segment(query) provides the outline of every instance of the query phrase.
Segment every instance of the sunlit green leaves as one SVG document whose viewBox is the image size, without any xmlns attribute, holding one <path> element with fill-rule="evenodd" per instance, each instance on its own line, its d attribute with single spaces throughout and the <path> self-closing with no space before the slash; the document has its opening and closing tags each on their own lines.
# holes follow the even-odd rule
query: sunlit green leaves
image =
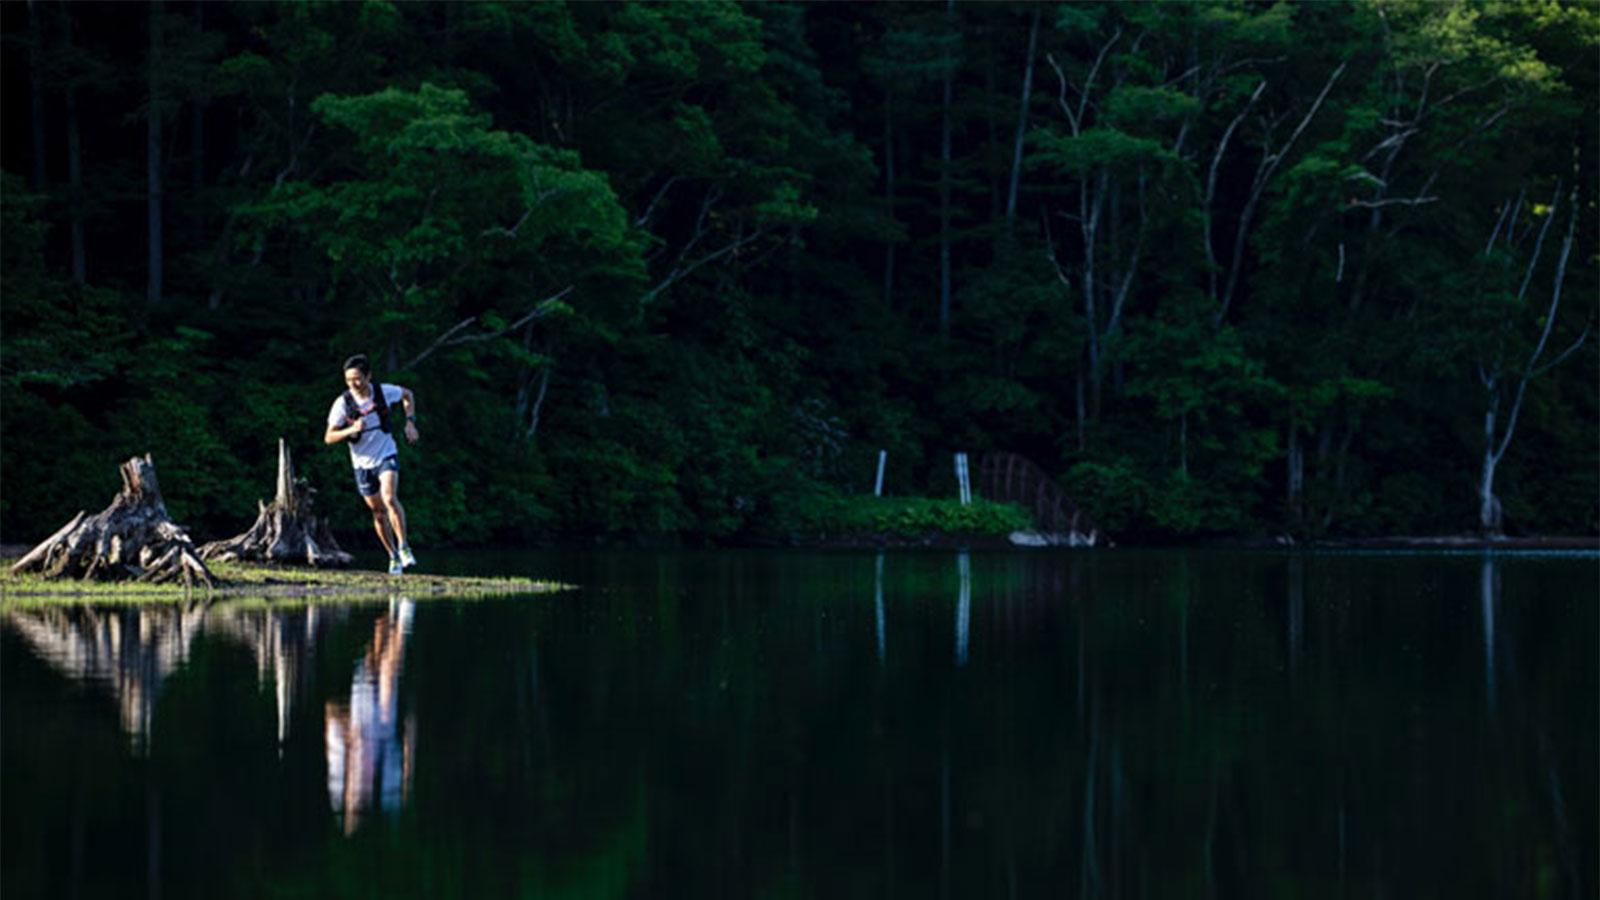
<svg viewBox="0 0 1600 900">
<path fill-rule="evenodd" d="M 491 271 L 538 250 L 545 241 L 562 238 L 607 252 L 628 243 L 626 218 L 604 177 L 581 169 L 574 153 L 541 146 L 522 135 L 493 129 L 487 115 L 475 110 L 462 92 L 423 84 L 416 92 L 391 88 L 366 96 L 319 98 L 313 109 L 330 124 L 350 135 L 358 177 L 339 179 L 324 185 L 296 184 L 281 213 L 308 224 L 322 219 L 335 225 L 316 234 L 332 261 L 352 279 L 383 286 L 381 295 L 400 302 L 444 273 L 437 266 L 479 266 Z"/>
<path fill-rule="evenodd" d="M 780 183 L 774 187 L 772 195 L 769 199 L 759 202 L 755 208 L 762 218 L 773 224 L 794 225 L 803 225 L 815 220 L 818 214 L 818 207 L 802 202 L 799 187 L 790 183 Z"/>
<path fill-rule="evenodd" d="M 1098 27 L 1103 16 L 1103 8 L 1097 5 L 1081 4 L 1062 4 L 1055 9 L 1054 25 L 1057 30 L 1069 35 L 1078 35 L 1092 32 Z"/>
<path fill-rule="evenodd" d="M 1199 102 L 1190 94 L 1164 87 L 1148 87 L 1136 85 L 1121 85 L 1111 92 L 1104 103 L 1103 112 L 1106 123 L 1122 129 L 1147 132 L 1149 128 L 1180 120 L 1199 112 Z"/>
<path fill-rule="evenodd" d="M 1160 141 L 1140 137 L 1109 127 L 1088 128 L 1078 135 L 1063 135 L 1046 131 L 1036 132 L 1032 137 L 1040 149 L 1032 158 L 1033 164 L 1052 167 L 1064 175 L 1079 176 L 1102 167 L 1129 168 L 1141 162 L 1161 162 L 1173 159 Z"/>
<path fill-rule="evenodd" d="M 1264 6 L 1259 4 L 1203 2 L 1195 4 L 1197 19 L 1202 26 L 1244 46 L 1259 48 L 1280 46 L 1294 39 L 1292 28 L 1295 3 L 1279 2 Z"/>
</svg>

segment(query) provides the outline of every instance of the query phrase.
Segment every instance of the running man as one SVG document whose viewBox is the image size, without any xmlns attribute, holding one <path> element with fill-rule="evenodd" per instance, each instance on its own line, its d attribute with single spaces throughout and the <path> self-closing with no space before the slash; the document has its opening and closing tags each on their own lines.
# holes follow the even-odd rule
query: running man
<svg viewBox="0 0 1600 900">
<path fill-rule="evenodd" d="M 348 440 L 357 488 L 372 514 L 375 531 L 389 558 L 389 575 L 399 575 L 416 561 L 407 541 L 405 512 L 398 498 L 399 472 L 396 443 L 393 435 L 394 405 L 398 404 L 404 411 L 404 433 L 409 443 L 415 444 L 419 437 L 415 422 L 416 405 L 413 393 L 408 389 L 392 384 L 375 385 L 371 379 L 370 365 L 365 355 L 356 355 L 343 362 L 343 377 L 348 390 L 335 399 L 328 414 L 325 442 L 330 445 Z"/>
</svg>

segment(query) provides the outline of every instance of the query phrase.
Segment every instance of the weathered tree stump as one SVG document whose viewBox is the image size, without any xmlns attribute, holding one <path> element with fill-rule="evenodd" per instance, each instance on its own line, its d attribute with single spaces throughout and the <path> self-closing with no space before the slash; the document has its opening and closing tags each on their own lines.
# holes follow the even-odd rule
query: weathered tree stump
<svg viewBox="0 0 1600 900">
<path fill-rule="evenodd" d="M 12 573 L 39 572 L 48 578 L 77 578 L 102 581 L 121 580 L 164 582 L 182 579 L 187 586 L 197 582 L 213 587 L 217 581 L 200 557 L 186 532 L 169 518 L 158 485 L 153 459 L 148 455 L 130 458 L 119 467 L 124 486 L 108 508 L 91 518 L 83 511 L 12 566 Z"/>
<path fill-rule="evenodd" d="M 295 479 L 290 455 L 284 440 L 279 439 L 279 462 L 275 498 L 271 505 L 258 501 L 258 518 L 248 531 L 231 539 L 207 543 L 199 549 L 200 556 L 207 560 L 244 560 L 287 563 L 302 563 L 313 567 L 344 566 L 352 562 L 352 556 L 340 548 L 325 522 L 312 513 L 313 490 L 304 479 Z"/>
</svg>

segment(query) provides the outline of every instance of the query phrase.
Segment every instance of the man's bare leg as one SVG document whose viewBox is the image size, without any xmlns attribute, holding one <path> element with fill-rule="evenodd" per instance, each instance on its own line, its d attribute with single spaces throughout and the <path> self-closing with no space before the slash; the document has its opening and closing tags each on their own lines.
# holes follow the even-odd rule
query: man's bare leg
<svg viewBox="0 0 1600 900">
<path fill-rule="evenodd" d="M 397 553 L 397 546 L 391 533 L 389 522 L 390 516 L 386 505 L 380 495 L 363 497 L 372 514 L 375 531 L 389 559 L 394 559 Z"/>
<path fill-rule="evenodd" d="M 397 495 L 399 476 L 398 471 L 391 470 L 380 473 L 380 494 L 382 501 L 388 512 L 388 523 L 398 541 L 394 548 L 407 546 L 405 513 Z"/>
<path fill-rule="evenodd" d="M 414 559 L 409 556 L 409 545 L 407 539 L 407 525 L 405 512 L 398 498 L 399 471 L 390 470 L 380 473 L 380 494 L 388 511 L 388 521 L 394 537 L 393 555 L 400 557 L 405 565 L 414 564 Z"/>
</svg>

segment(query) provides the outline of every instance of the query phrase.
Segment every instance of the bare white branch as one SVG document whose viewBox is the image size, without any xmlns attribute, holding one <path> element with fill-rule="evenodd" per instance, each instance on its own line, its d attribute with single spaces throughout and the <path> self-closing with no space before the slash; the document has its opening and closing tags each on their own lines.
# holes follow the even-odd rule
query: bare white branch
<svg viewBox="0 0 1600 900">
<path fill-rule="evenodd" d="M 1408 206 L 1416 206 L 1436 202 L 1439 198 L 1435 196 L 1421 196 L 1412 198 L 1390 198 L 1378 200 L 1366 200 L 1352 199 L 1347 203 L 1347 207 L 1376 208 L 1399 205 Z"/>
<path fill-rule="evenodd" d="M 1565 273 L 1574 241 L 1577 218 L 1576 203 L 1577 199 L 1575 190 L 1570 199 L 1573 209 L 1569 216 L 1569 229 L 1564 240 L 1555 275 L 1551 302 L 1546 314 L 1544 325 L 1540 338 L 1528 360 L 1525 371 L 1531 373 L 1543 352 L 1554 325 L 1562 294 Z M 1549 216 L 1552 220 L 1555 216 L 1555 209 L 1553 203 Z"/>
<path fill-rule="evenodd" d="M 1528 263 L 1523 280 L 1516 295 L 1516 302 L 1520 305 L 1524 298 L 1531 282 L 1538 259 L 1541 254 L 1543 244 L 1550 225 L 1554 221 L 1560 197 L 1561 185 L 1559 180 L 1546 218 L 1539 230 L 1538 237 Z"/>
<path fill-rule="evenodd" d="M 468 317 L 450 328 L 403 367 L 410 370 L 438 350 L 448 347 L 493 340 L 524 326 L 530 322 L 549 313 L 557 302 L 575 289 L 575 285 L 569 285 L 557 293 L 538 302 L 531 311 L 514 322 L 501 329 L 456 337 L 456 335 L 478 321 L 478 316 Z"/>
<path fill-rule="evenodd" d="M 647 291 L 640 298 L 640 304 L 648 304 L 673 285 L 705 265 L 728 255 L 766 235 L 768 231 L 764 228 L 754 230 L 748 234 L 740 233 L 721 247 L 690 262 L 677 266 L 660 282 Z"/>
<path fill-rule="evenodd" d="M 1072 133 L 1077 136 L 1080 132 L 1080 125 L 1077 117 L 1066 97 L 1068 83 L 1064 72 L 1051 53 L 1046 53 L 1046 59 L 1057 75 L 1058 81 L 1058 104 L 1067 118 Z"/>
<path fill-rule="evenodd" d="M 1259 168 L 1248 200 L 1241 215 L 1233 250 L 1233 259 L 1229 269 L 1228 282 L 1215 318 L 1219 324 L 1225 318 L 1231 303 L 1241 272 L 1243 254 L 1255 208 L 1272 175 L 1317 114 L 1331 90 L 1348 66 L 1348 61 L 1340 63 L 1330 75 L 1316 98 L 1281 150 L 1270 157 L 1270 163 L 1266 162 Z"/>
<path fill-rule="evenodd" d="M 1504 224 L 1513 207 L 1512 202 L 1508 202 L 1503 205 L 1494 228 L 1489 238 L 1484 251 L 1485 258 L 1490 255 Z M 1520 194 L 1516 204 L 1520 206 L 1521 198 Z"/>
<path fill-rule="evenodd" d="M 1210 292 L 1214 301 L 1217 297 L 1217 288 L 1216 284 L 1218 267 L 1212 240 L 1211 207 L 1215 194 L 1217 179 L 1221 161 L 1233 134 L 1263 93 L 1267 83 L 1264 79 L 1257 87 L 1245 105 L 1230 123 L 1221 136 L 1208 173 L 1207 184 L 1203 207 L 1204 240 L 1210 283 Z"/>
<path fill-rule="evenodd" d="M 644 210 L 634 223 L 636 227 L 648 227 L 658 205 L 673 185 L 681 180 L 681 176 L 675 175 L 668 178 L 664 184 L 658 189 Z"/>
<path fill-rule="evenodd" d="M 1530 378 L 1537 377 L 1558 365 L 1578 350 L 1586 341 L 1593 323 L 1586 325 L 1584 329 L 1571 345 L 1551 360 L 1543 365 L 1531 370 L 1528 374 Z"/>
</svg>

